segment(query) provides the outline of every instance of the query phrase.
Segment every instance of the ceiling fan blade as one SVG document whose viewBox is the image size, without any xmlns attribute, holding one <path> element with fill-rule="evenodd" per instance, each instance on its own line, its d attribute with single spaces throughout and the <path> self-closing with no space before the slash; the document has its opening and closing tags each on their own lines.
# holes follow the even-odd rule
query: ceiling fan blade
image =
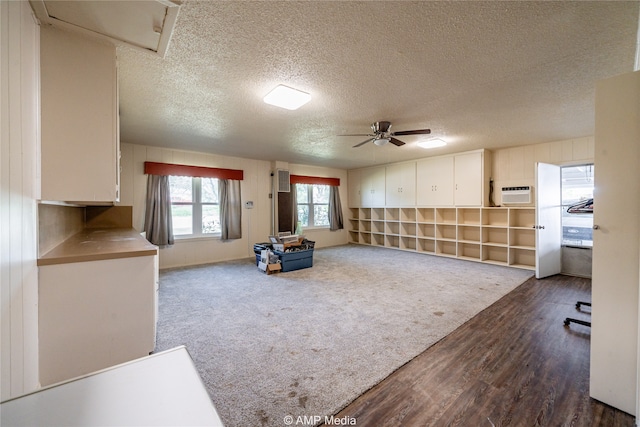
<svg viewBox="0 0 640 427">
<path fill-rule="evenodd" d="M 390 137 L 390 142 L 395 145 L 398 146 L 406 145 L 405 144 L 405 142 L 399 140 L 393 137 Z"/>
<path fill-rule="evenodd" d="M 370 138 L 360 143 L 353 146 L 353 148 L 359 147 L 365 144 L 374 140 L 376 138 Z"/>
<path fill-rule="evenodd" d="M 423 129 L 419 130 L 412 130 L 404 131 L 394 132 L 390 135 L 394 136 L 413 135 L 430 134 L 432 130 L 428 129 Z"/>
</svg>

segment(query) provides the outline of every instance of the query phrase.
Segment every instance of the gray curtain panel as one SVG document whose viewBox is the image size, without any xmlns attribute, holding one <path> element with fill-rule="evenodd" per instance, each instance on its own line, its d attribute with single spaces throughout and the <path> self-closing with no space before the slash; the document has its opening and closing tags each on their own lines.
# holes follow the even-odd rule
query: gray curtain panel
<svg viewBox="0 0 640 427">
<path fill-rule="evenodd" d="M 241 222 L 242 207 L 241 198 L 241 181 L 237 180 L 221 179 L 219 184 L 221 235 L 221 240 L 239 239 L 242 237 Z"/>
<path fill-rule="evenodd" d="M 170 246 L 174 244 L 174 239 L 172 226 L 171 205 L 169 182 L 169 176 L 148 175 L 145 220 L 145 224 L 144 229 L 146 233 L 146 238 L 152 243 L 161 247 Z"/>
<path fill-rule="evenodd" d="M 297 197 L 297 191 L 296 184 L 290 184 L 290 194 L 291 208 L 292 234 L 295 234 L 296 232 L 298 220 Z"/>
<path fill-rule="evenodd" d="M 343 217 L 341 204 L 339 192 L 339 187 L 335 186 L 331 186 L 330 189 L 329 212 L 329 222 L 331 231 L 335 231 L 343 228 Z"/>
</svg>

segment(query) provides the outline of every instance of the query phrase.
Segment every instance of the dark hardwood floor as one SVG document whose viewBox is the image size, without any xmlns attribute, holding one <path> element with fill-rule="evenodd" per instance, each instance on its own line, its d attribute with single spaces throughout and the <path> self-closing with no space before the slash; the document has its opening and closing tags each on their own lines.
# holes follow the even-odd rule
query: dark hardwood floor
<svg viewBox="0 0 640 427">
<path fill-rule="evenodd" d="M 634 425 L 634 417 L 589 398 L 589 361 L 590 327 L 574 324 L 567 327 L 562 323 L 567 316 L 590 321 L 588 307 L 581 312 L 575 309 L 576 301 L 590 301 L 590 280 L 560 275 L 541 280 L 531 279 L 395 372 L 381 383 L 364 394 L 339 413 L 337 417 L 354 417 L 358 426 L 595 426 L 609 427 Z"/>
</svg>

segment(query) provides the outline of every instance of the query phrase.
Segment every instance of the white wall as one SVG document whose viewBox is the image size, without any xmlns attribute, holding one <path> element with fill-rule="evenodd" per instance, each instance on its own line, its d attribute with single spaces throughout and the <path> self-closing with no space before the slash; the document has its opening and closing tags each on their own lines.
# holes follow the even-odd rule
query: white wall
<svg viewBox="0 0 640 427">
<path fill-rule="evenodd" d="M 0 128 L 0 293 L 1 313 L 0 328 L 1 392 L 0 396 L 2 400 L 35 390 L 38 386 L 38 350 L 37 271 L 36 200 L 39 196 L 38 152 L 39 148 L 39 50 L 39 28 L 34 19 L 28 1 L 13 2 L 0 1 L 0 97 L 1 101 Z"/>
<path fill-rule="evenodd" d="M 271 221 L 272 209 L 269 194 L 271 190 L 271 172 L 273 168 L 270 162 L 263 160 L 247 159 L 187 151 L 130 144 L 122 142 L 121 147 L 122 153 L 121 194 L 120 205 L 133 205 L 133 226 L 142 232 L 144 225 L 144 215 L 147 177 L 144 173 L 144 162 L 148 161 L 244 170 L 244 179 L 241 185 L 243 206 L 246 201 L 253 201 L 253 209 L 243 208 L 242 217 L 243 238 L 237 240 L 223 241 L 217 238 L 208 238 L 179 240 L 171 247 L 160 250 L 160 268 L 166 268 L 209 263 L 227 260 L 254 257 L 253 244 L 266 241 L 271 231 Z M 342 170 L 298 165 L 289 165 L 290 173 L 297 174 L 330 177 L 337 177 L 341 179 L 341 198 L 343 202 L 343 210 L 346 210 L 347 185 L 346 180 L 346 171 Z M 308 230 L 307 237 L 316 241 L 317 247 L 347 244 L 347 231 L 331 232 L 327 230 Z"/>
<path fill-rule="evenodd" d="M 519 186 L 530 186 L 536 192 L 535 183 L 536 162 L 540 162 L 558 165 L 568 165 L 586 163 L 592 163 L 594 159 L 594 138 L 590 136 L 581 138 L 537 144 L 493 150 L 492 176 L 494 180 L 494 201 L 496 205 L 500 205 L 502 187 Z M 533 192 L 531 207 L 535 198 Z"/>
</svg>

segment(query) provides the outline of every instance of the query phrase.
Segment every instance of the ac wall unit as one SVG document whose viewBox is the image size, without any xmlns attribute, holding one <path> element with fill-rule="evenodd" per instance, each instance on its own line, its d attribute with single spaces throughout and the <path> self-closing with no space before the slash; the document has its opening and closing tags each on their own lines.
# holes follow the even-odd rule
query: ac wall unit
<svg viewBox="0 0 640 427">
<path fill-rule="evenodd" d="M 276 178 L 276 186 L 277 192 L 290 192 L 290 175 L 288 170 L 277 169 L 275 174 Z"/>
<path fill-rule="evenodd" d="M 518 187 L 502 187 L 502 204 L 526 204 L 531 202 L 531 190 L 530 186 L 520 186 Z"/>
</svg>

